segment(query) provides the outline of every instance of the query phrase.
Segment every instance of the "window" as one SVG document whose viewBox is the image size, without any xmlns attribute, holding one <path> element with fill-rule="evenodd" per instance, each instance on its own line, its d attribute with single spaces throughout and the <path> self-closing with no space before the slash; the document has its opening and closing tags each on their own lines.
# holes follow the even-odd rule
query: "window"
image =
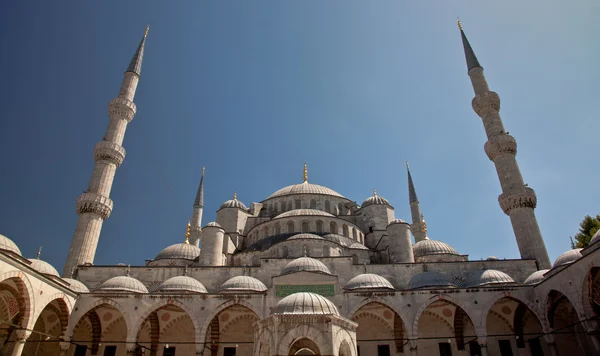
<svg viewBox="0 0 600 356">
<path fill-rule="evenodd" d="M 349 237 L 349 230 L 347 225 L 345 223 L 343 226 L 343 234 L 345 237 Z"/>
<path fill-rule="evenodd" d="M 335 234 L 337 234 L 338 233 L 337 228 L 337 224 L 335 222 L 331 222 L 330 225 L 330 233 Z"/>
<path fill-rule="evenodd" d="M 234 347 L 224 347 L 224 351 L 223 356 L 236 356 L 236 348 Z"/>
<path fill-rule="evenodd" d="M 289 254 L 288 249 L 287 245 L 286 247 L 285 245 L 282 249 L 282 256 L 283 258 L 287 258 Z"/>
<path fill-rule="evenodd" d="M 319 221 L 316 222 L 316 229 L 317 233 L 323 233 L 323 222 L 319 220 Z"/>
<path fill-rule="evenodd" d="M 357 240 L 357 232 L 355 228 L 352 228 L 352 233 L 354 241 L 355 240 Z"/>
<path fill-rule="evenodd" d="M 275 227 L 275 235 L 280 235 L 281 233 L 281 227 L 278 223 Z"/>
<path fill-rule="evenodd" d="M 437 344 L 439 345 L 439 352 L 440 356 L 452 356 L 451 345 L 450 343 L 445 342 Z"/>
<path fill-rule="evenodd" d="M 338 214 L 341 215 L 342 215 L 343 207 L 342 203 L 340 202 L 338 205 Z"/>
<path fill-rule="evenodd" d="M 285 212 L 286 210 L 286 204 L 283 200 L 280 204 L 281 208 L 281 212 Z"/>
<path fill-rule="evenodd" d="M 291 210 L 293 209 L 292 204 L 293 204 L 292 201 L 289 201 L 287 204 L 287 210 Z"/>
<path fill-rule="evenodd" d="M 110 346 L 105 346 L 104 352 L 103 355 L 106 356 L 115 356 L 116 354 L 116 350 L 117 346 L 112 345 Z"/>
<path fill-rule="evenodd" d="M 163 356 L 175 356 L 176 352 L 176 347 L 172 347 L 172 346 L 167 348 L 166 345 L 163 352 Z"/>
<path fill-rule="evenodd" d="M 295 200 L 294 205 L 295 203 L 295 209 L 301 209 L 301 201 L 302 200 L 299 199 Z"/>
<path fill-rule="evenodd" d="M 472 356 L 480 356 L 482 355 L 481 350 L 481 348 L 477 341 L 471 341 L 468 343 L 470 352 L 469 355 Z"/>
<path fill-rule="evenodd" d="M 308 222 L 302 222 L 301 232 L 305 232 L 303 233 L 309 232 L 309 226 Z"/>
<path fill-rule="evenodd" d="M 330 203 L 327 199 L 325 202 L 325 211 L 329 213 L 331 209 Z"/>
<path fill-rule="evenodd" d="M 503 356 L 513 356 L 513 354 L 510 340 L 498 340 L 498 342 L 500 350 L 500 355 Z"/>
<path fill-rule="evenodd" d="M 389 345 L 378 345 L 377 348 L 377 356 L 391 356 L 390 349 Z"/>
<path fill-rule="evenodd" d="M 293 222 L 289 222 L 287 225 L 287 232 L 289 233 L 293 233 L 294 231 L 294 224 Z"/>
<path fill-rule="evenodd" d="M 75 349 L 74 356 L 86 356 L 87 348 L 87 346 L 83 345 L 76 345 Z"/>
<path fill-rule="evenodd" d="M 316 200 L 312 199 L 310 201 L 310 209 L 316 209 Z"/>
</svg>

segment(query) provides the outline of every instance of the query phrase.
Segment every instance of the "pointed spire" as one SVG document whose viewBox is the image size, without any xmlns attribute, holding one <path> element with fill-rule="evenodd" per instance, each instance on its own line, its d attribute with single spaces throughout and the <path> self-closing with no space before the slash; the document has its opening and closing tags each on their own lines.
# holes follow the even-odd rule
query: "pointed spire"
<svg viewBox="0 0 600 356">
<path fill-rule="evenodd" d="M 303 180 L 304 183 L 307 183 L 308 180 L 307 167 L 306 163 L 304 163 Z"/>
<path fill-rule="evenodd" d="M 131 72 L 137 74 L 138 76 L 141 74 L 141 70 L 145 44 L 149 29 L 149 24 L 146 28 L 144 35 L 126 71 L 127 72 Z"/>
<path fill-rule="evenodd" d="M 40 258 L 41 253 L 42 249 L 42 246 L 40 246 L 38 250 L 36 258 L 39 260 Z"/>
<path fill-rule="evenodd" d="M 408 161 L 406 161 L 406 167 L 408 175 L 409 195 L 409 203 L 418 202 L 418 200 L 414 186 L 412 178 L 409 167 Z"/>
<path fill-rule="evenodd" d="M 194 202 L 194 207 L 198 207 L 203 208 L 204 194 L 204 188 L 203 184 L 205 169 L 204 165 L 202 168 L 202 173 L 201 178 L 197 192 Z"/>
<path fill-rule="evenodd" d="M 469 72 L 472 68 L 481 67 L 475 54 L 467 38 L 465 33 L 464 33 L 461 21 L 457 18 L 457 22 L 461 35 L 464 51 L 468 69 Z"/>
</svg>

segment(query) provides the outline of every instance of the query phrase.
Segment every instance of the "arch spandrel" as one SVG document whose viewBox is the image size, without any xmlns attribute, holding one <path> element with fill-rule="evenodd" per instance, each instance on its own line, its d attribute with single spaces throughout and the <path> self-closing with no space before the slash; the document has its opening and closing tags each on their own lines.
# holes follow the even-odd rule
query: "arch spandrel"
<svg viewBox="0 0 600 356">
<path fill-rule="evenodd" d="M 68 329 L 66 334 L 68 338 L 72 337 L 75 328 L 89 312 L 93 311 L 106 305 L 115 309 L 119 312 L 125 321 L 127 330 L 131 330 L 133 322 L 131 319 L 129 309 L 123 305 L 109 298 L 93 298 L 96 300 L 92 302 L 87 298 L 79 298 L 74 306 L 75 308 L 71 314 L 71 316 Z"/>
<path fill-rule="evenodd" d="M 551 331 L 543 305 L 541 302 L 537 304 L 531 302 L 524 294 L 519 291 L 512 291 L 508 292 L 499 292 L 493 295 L 485 301 L 483 305 L 482 304 L 481 320 L 479 320 L 479 325 L 486 325 L 489 313 L 497 302 L 505 298 L 513 300 L 526 306 L 530 312 L 534 315 L 545 333 L 547 333 Z"/>
<path fill-rule="evenodd" d="M 417 337 L 418 333 L 418 325 L 420 317 L 427 308 L 437 301 L 444 301 L 449 302 L 455 306 L 460 308 L 472 322 L 477 334 L 484 333 L 480 336 L 485 336 L 485 324 L 480 324 L 481 320 L 481 311 L 478 311 L 468 305 L 466 301 L 461 301 L 445 294 L 437 294 L 421 305 L 417 310 L 414 316 L 412 324 L 412 328 L 410 336 Z"/>
</svg>

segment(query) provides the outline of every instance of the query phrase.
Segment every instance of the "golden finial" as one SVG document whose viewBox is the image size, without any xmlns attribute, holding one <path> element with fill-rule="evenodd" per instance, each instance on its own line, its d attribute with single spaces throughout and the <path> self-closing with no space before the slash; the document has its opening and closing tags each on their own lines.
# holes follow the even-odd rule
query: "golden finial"
<svg viewBox="0 0 600 356">
<path fill-rule="evenodd" d="M 191 235 L 191 224 L 189 219 L 188 221 L 185 236 L 185 240 L 184 242 L 185 244 L 189 244 L 189 238 Z"/>
<path fill-rule="evenodd" d="M 307 171 L 307 167 L 306 163 L 304 163 L 303 180 L 303 182 L 307 182 L 308 178 Z"/>
<path fill-rule="evenodd" d="M 37 259 L 40 259 L 41 252 L 42 250 L 42 246 L 40 246 L 37 253 Z"/>
<path fill-rule="evenodd" d="M 202 169 L 202 176 L 204 176 L 205 172 L 205 166 L 203 166 Z"/>
<path fill-rule="evenodd" d="M 375 188 L 373 191 L 373 196 L 377 196 L 377 193 Z"/>
<path fill-rule="evenodd" d="M 457 23 L 459 30 L 463 31 L 461 30 L 463 30 L 462 24 L 459 18 L 457 16 Z"/>
<path fill-rule="evenodd" d="M 421 221 L 420 223 L 421 229 L 424 235 L 426 235 L 427 231 L 427 228 L 426 223 L 423 217 L 423 214 L 421 214 Z"/>
<path fill-rule="evenodd" d="M 235 191 L 233 195 L 233 200 L 237 200 L 237 194 Z"/>
<path fill-rule="evenodd" d="M 147 25 L 144 35 L 145 38 L 148 34 L 149 30 L 149 25 Z"/>
</svg>

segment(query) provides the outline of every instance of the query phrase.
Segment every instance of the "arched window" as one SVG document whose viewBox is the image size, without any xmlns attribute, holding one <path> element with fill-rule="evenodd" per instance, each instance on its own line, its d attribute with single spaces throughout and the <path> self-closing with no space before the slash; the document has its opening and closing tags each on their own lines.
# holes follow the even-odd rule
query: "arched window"
<svg viewBox="0 0 600 356">
<path fill-rule="evenodd" d="M 330 201 L 328 200 L 326 200 L 325 203 L 325 211 L 329 213 L 331 209 L 330 205 Z"/>
<path fill-rule="evenodd" d="M 345 223 L 343 226 L 343 234 L 345 237 L 349 237 L 349 230 L 347 225 Z"/>
<path fill-rule="evenodd" d="M 358 240 L 357 232 L 355 228 L 352 228 L 352 231 L 353 239 Z"/>
<path fill-rule="evenodd" d="M 280 235 L 281 233 L 281 226 L 278 224 L 276 224 L 275 227 L 275 235 Z"/>
<path fill-rule="evenodd" d="M 288 251 L 288 247 L 286 246 L 285 245 L 282 249 L 282 256 L 283 258 L 287 258 L 289 253 Z"/>
<path fill-rule="evenodd" d="M 286 205 L 285 201 L 281 201 L 283 202 L 280 202 L 281 212 L 285 212 L 286 210 Z"/>
<path fill-rule="evenodd" d="M 295 209 L 301 209 L 301 201 L 300 199 L 296 199 L 294 203 L 295 205 Z"/>
<path fill-rule="evenodd" d="M 330 225 L 330 233 L 335 234 L 339 233 L 338 232 L 337 228 L 337 224 L 335 222 L 331 222 Z"/>
<path fill-rule="evenodd" d="M 293 209 L 293 203 L 292 201 L 288 201 L 287 205 L 287 209 L 288 211 Z"/>
<path fill-rule="evenodd" d="M 310 201 L 310 209 L 316 209 L 316 200 L 312 199 Z"/>
<path fill-rule="evenodd" d="M 294 223 L 290 221 L 289 223 L 288 221 L 287 228 L 287 232 L 289 233 L 293 233 L 295 229 L 294 224 Z"/>
<path fill-rule="evenodd" d="M 304 221 L 306 222 L 302 222 L 301 231 L 302 232 L 304 233 L 309 232 L 309 226 L 308 222 Z"/>
<path fill-rule="evenodd" d="M 338 211 L 339 213 L 337 214 L 342 215 L 343 215 L 343 204 L 340 202 L 338 205 Z"/>
<path fill-rule="evenodd" d="M 323 222 L 319 220 L 316 223 L 316 232 L 319 233 L 323 233 Z"/>
</svg>

